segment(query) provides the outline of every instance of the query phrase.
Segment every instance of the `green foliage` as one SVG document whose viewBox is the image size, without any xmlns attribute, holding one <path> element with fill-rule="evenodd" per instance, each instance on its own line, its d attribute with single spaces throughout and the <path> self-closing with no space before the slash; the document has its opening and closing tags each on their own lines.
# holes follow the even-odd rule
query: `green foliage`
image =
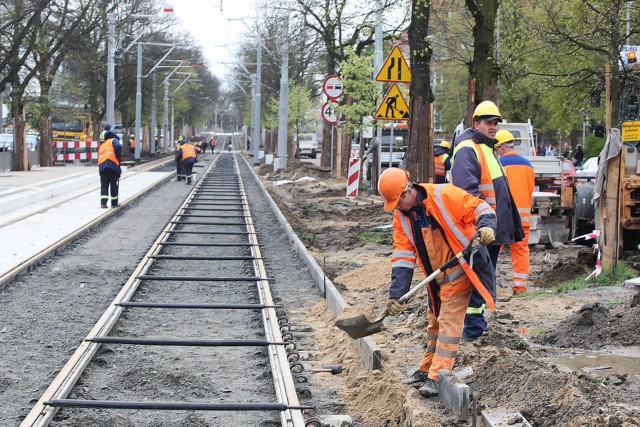
<svg viewBox="0 0 640 427">
<path fill-rule="evenodd" d="M 362 244 L 370 243 L 374 243 L 384 245 L 393 245 L 393 234 L 387 231 L 375 231 L 369 230 L 365 231 L 358 235 L 358 242 Z"/>
<path fill-rule="evenodd" d="M 288 135 L 294 135 L 309 129 L 315 130 L 315 122 L 313 118 L 311 94 L 311 90 L 305 86 L 289 80 L 288 115 Z M 262 114 L 262 122 L 266 129 L 273 132 L 279 128 L 279 115 L 280 107 L 279 98 L 273 96 L 267 102 Z"/>
<path fill-rule="evenodd" d="M 632 269 L 623 261 L 619 261 L 616 266 L 610 269 L 603 269 L 602 273 L 596 277 L 587 280 L 583 277 L 561 283 L 555 287 L 555 293 L 562 294 L 572 291 L 586 288 L 587 287 L 598 287 L 619 285 L 626 280 L 631 279 L 636 277 L 636 272 Z"/>
<path fill-rule="evenodd" d="M 373 59 L 372 55 L 364 55 L 358 56 L 352 47 L 349 47 L 345 50 L 346 54 L 346 59 L 340 63 L 341 70 L 340 74 L 344 89 L 345 96 L 351 97 L 352 101 L 352 105 L 343 104 L 338 107 L 341 113 L 343 118 L 347 120 L 349 128 L 347 132 L 362 128 L 362 117 L 372 115 L 375 111 L 377 104 L 378 92 L 377 85 L 373 79 Z"/>
<path fill-rule="evenodd" d="M 585 147 L 583 147 L 584 155 L 585 160 L 591 157 L 595 157 L 599 155 L 606 142 L 606 138 L 602 137 L 597 137 L 593 134 L 591 134 L 585 137 Z"/>
</svg>

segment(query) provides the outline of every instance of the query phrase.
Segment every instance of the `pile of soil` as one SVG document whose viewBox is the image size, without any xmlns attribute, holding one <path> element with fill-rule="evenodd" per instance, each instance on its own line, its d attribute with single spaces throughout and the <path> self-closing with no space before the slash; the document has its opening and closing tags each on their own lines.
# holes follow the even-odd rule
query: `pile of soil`
<svg viewBox="0 0 640 427">
<path fill-rule="evenodd" d="M 594 268 L 596 261 L 596 256 L 591 249 L 583 248 L 579 248 L 574 258 L 566 258 L 556 261 L 551 268 L 546 271 L 539 277 L 533 281 L 534 286 L 542 288 L 551 288 L 563 282 L 569 281 L 581 276 L 587 276 Z"/>
<path fill-rule="evenodd" d="M 621 304 L 617 306 L 607 306 L 601 303 L 594 303 L 585 305 L 576 313 L 570 316 L 552 330 L 543 332 L 534 339 L 537 342 L 562 348 L 588 346 L 589 349 L 598 349 L 608 346 L 625 346 L 640 345 L 640 306 L 638 302 L 640 296 L 638 292 L 630 304 Z"/>
</svg>

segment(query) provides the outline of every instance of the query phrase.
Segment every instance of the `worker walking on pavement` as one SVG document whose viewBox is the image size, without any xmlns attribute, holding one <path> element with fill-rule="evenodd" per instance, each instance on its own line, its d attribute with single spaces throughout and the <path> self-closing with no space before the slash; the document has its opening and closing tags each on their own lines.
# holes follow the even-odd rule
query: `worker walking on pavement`
<svg viewBox="0 0 640 427">
<path fill-rule="evenodd" d="M 487 245 L 494 241 L 496 222 L 495 213 L 488 203 L 450 184 L 420 184 L 410 182 L 408 172 L 391 166 L 381 174 L 378 183 L 378 190 L 384 199 L 384 210 L 393 210 L 394 249 L 392 257 L 392 275 L 387 311 L 388 315 L 396 315 L 404 308 L 397 300 L 409 290 L 417 260 L 426 277 L 460 252 L 478 233 L 480 245 Z M 454 364 L 463 327 L 463 323 L 472 290 L 477 290 L 491 310 L 494 306 L 495 280 L 494 270 L 486 248 L 480 248 L 473 256 L 473 262 L 467 257 L 461 258 L 459 263 L 443 272 L 427 286 L 429 297 L 427 339 L 427 350 L 416 371 L 406 383 L 423 383 L 419 390 L 421 394 L 428 397 L 437 393 L 438 370 L 443 369 L 451 370 Z"/>
<path fill-rule="evenodd" d="M 523 240 L 524 236 L 520 218 L 510 191 L 508 182 L 494 151 L 498 123 L 502 121 L 501 115 L 496 105 L 491 101 L 483 101 L 475 109 L 473 115 L 473 128 L 466 129 L 455 139 L 451 173 L 452 184 L 486 201 L 495 210 L 497 219 L 496 241 L 487 249 L 495 272 L 501 246 Z M 489 328 L 484 317 L 485 302 L 480 293 L 473 291 L 471 297 L 463 331 L 463 340 L 472 341 L 480 337 Z"/>
<path fill-rule="evenodd" d="M 521 221 L 525 236 L 523 240 L 510 244 L 513 273 L 512 294 L 526 293 L 530 264 L 530 255 L 528 243 L 530 233 L 531 219 L 532 196 L 535 184 L 535 175 L 531 162 L 517 153 L 514 148 L 515 138 L 508 130 L 499 130 L 496 134 L 497 143 L 495 145 L 496 152 L 499 156 L 499 160 L 503 167 L 510 185 L 511 193 L 516 205 Z"/>
<path fill-rule="evenodd" d="M 449 151 L 451 147 L 449 141 L 441 141 L 440 144 L 435 146 L 434 151 L 435 177 L 435 184 L 448 182 L 446 177 L 447 171 L 451 170 L 451 159 Z"/>
<path fill-rule="evenodd" d="M 182 137 L 182 143 L 178 147 L 176 154 L 176 160 L 180 160 L 182 172 L 183 175 L 186 179 L 186 184 L 190 186 L 192 179 L 192 169 L 197 159 L 196 148 L 192 145 L 186 142 L 186 138 Z"/>
<path fill-rule="evenodd" d="M 122 146 L 117 135 L 109 130 L 105 130 L 104 135 L 105 141 L 100 143 L 98 150 L 98 160 L 101 188 L 101 208 L 107 208 L 107 203 L 110 199 L 112 209 L 118 206 L 118 200 L 119 180 L 121 173 L 120 163 L 122 152 Z"/>
</svg>

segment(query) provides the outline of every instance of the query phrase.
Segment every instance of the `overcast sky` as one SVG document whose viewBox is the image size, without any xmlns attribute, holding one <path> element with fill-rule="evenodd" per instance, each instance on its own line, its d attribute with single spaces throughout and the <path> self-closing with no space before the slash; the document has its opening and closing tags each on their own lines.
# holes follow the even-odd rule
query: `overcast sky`
<svg viewBox="0 0 640 427">
<path fill-rule="evenodd" d="M 254 0 L 165 0 L 165 4 L 172 4 L 176 17 L 182 21 L 181 28 L 191 33 L 203 48 L 203 53 L 207 59 L 209 68 L 224 82 L 224 75 L 228 72 L 230 65 L 221 64 L 221 62 L 236 61 L 233 52 L 238 47 L 234 44 L 243 39 L 243 33 L 247 30 L 242 21 L 229 21 L 229 19 L 246 18 L 255 16 L 254 5 Z"/>
</svg>

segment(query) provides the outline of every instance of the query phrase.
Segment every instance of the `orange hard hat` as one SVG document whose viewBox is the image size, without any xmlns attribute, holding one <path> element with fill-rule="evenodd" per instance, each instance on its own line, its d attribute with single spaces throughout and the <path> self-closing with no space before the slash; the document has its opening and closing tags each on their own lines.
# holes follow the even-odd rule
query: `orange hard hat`
<svg viewBox="0 0 640 427">
<path fill-rule="evenodd" d="M 394 210 L 398 203 L 400 198 L 410 182 L 408 172 L 399 168 L 392 167 L 384 170 L 379 178 L 378 185 L 378 191 L 384 200 L 384 210 L 389 211 Z"/>
</svg>

